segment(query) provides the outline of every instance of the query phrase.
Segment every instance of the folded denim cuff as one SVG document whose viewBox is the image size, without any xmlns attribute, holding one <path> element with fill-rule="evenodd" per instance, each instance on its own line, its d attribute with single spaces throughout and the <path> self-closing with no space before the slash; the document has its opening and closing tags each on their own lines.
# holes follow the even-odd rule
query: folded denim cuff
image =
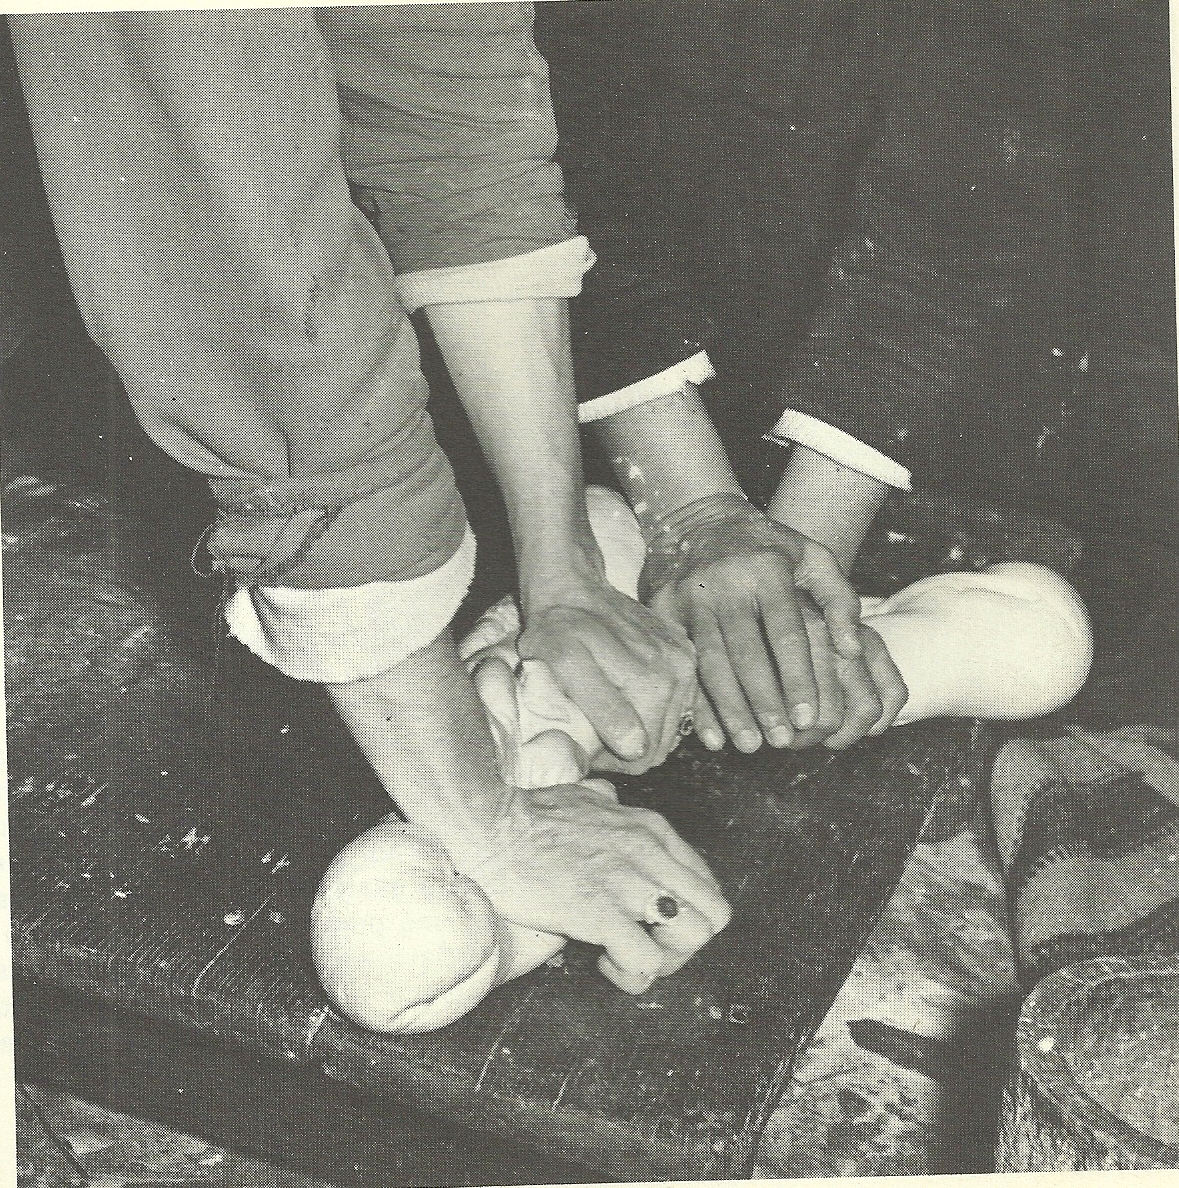
<svg viewBox="0 0 1179 1188">
<path fill-rule="evenodd" d="M 911 473 L 907 468 L 844 431 L 807 414 L 787 409 L 772 430 L 765 435 L 765 440 L 781 445 L 800 444 L 840 464 L 891 486 L 907 491 L 911 489 Z"/>
<path fill-rule="evenodd" d="M 435 641 L 449 624 L 462 603 L 474 574 L 476 543 L 469 527 L 456 553 L 438 569 L 426 575 L 403 581 L 382 581 L 335 589 L 309 589 L 278 587 L 239 587 L 227 604 L 226 617 L 230 633 L 258 657 L 293 679 L 338 685 L 382 674 Z"/>
<path fill-rule="evenodd" d="M 578 410 L 579 423 L 586 424 L 601 420 L 660 398 L 684 393 L 689 385 L 701 385 L 717 375 L 705 351 L 700 351 L 690 357 L 656 374 L 618 390 L 580 404 Z"/>
<path fill-rule="evenodd" d="M 560 243 L 511 257 L 482 263 L 416 271 L 402 274 L 396 278 L 397 291 L 404 307 L 411 312 L 431 305 L 538 299 L 568 299 L 580 294 L 584 274 L 596 260 L 584 235 Z"/>
</svg>

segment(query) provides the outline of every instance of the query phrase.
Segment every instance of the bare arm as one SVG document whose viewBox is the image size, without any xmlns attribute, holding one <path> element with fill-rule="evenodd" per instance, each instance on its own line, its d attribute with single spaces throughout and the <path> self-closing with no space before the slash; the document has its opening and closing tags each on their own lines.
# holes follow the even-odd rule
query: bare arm
<svg viewBox="0 0 1179 1188">
<path fill-rule="evenodd" d="M 429 306 L 427 315 L 452 378 L 494 472 L 507 505 L 517 557 L 524 628 L 518 647 L 523 658 L 546 660 L 563 691 L 580 707 L 624 770 L 642 770 L 662 762 L 676 741 L 679 720 L 692 703 L 695 687 L 695 657 L 685 633 L 609 587 L 587 519 L 570 358 L 566 303 L 554 299 Z"/>
<path fill-rule="evenodd" d="M 652 979 L 675 970 L 729 920 L 729 908 L 705 864 L 656 814 L 619 805 L 605 789 L 584 785 L 535 790 L 514 789 L 499 778 L 494 748 L 482 707 L 447 630 L 436 642 L 379 676 L 327 688 L 334 704 L 405 817 L 442 840 L 457 868 L 480 884 L 502 917 L 521 925 L 605 946 L 602 971 L 631 993 L 646 989 Z M 651 901 L 671 886 L 684 906 L 673 927 L 644 928 Z"/>
<path fill-rule="evenodd" d="M 782 480 L 767 510 L 770 517 L 824 545 L 832 552 L 844 573 L 849 573 L 882 502 L 889 487 L 879 480 L 844 466 L 804 446 L 795 445 Z"/>
<path fill-rule="evenodd" d="M 829 552 L 804 535 L 773 522 L 746 502 L 699 394 L 690 384 L 684 394 L 661 397 L 597 422 L 595 428 L 637 513 L 651 552 L 644 573 L 645 595 L 655 610 L 685 627 L 698 649 L 700 680 L 708 695 L 696 698 L 697 732 L 708 747 L 719 749 L 727 732 L 741 751 L 755 750 L 764 737 L 774 746 L 802 746 L 822 738 L 841 746 L 891 722 L 904 697 L 898 677 L 858 623 L 858 600 Z M 798 591 L 804 590 L 823 614 L 821 618 Z"/>
</svg>

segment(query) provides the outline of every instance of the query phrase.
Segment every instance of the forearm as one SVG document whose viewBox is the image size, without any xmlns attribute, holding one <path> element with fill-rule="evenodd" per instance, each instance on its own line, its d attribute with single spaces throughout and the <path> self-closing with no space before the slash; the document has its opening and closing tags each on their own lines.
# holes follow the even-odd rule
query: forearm
<svg viewBox="0 0 1179 1188">
<path fill-rule="evenodd" d="M 495 751 L 482 706 L 456 652 L 449 629 L 432 644 L 408 657 L 389 671 L 370 678 L 326 686 L 333 703 L 400 810 L 411 821 L 440 837 L 458 863 L 466 856 L 475 859 L 486 852 L 494 826 L 504 813 L 510 791 L 499 775 Z"/>
<path fill-rule="evenodd" d="M 558 299 L 429 306 L 426 313 L 457 393 L 468 414 L 504 498 L 514 539 L 524 610 L 541 591 L 570 577 L 599 577 L 596 551 L 586 518 L 583 475 L 569 349 L 567 303 Z"/>
<path fill-rule="evenodd" d="M 781 483 L 767 510 L 770 517 L 830 549 L 844 572 L 849 572 L 888 490 L 888 484 L 845 466 L 805 446 L 795 445 Z"/>
<path fill-rule="evenodd" d="M 658 398 L 594 423 L 593 430 L 608 457 L 648 539 L 659 520 L 702 498 L 719 493 L 742 494 L 719 437 L 695 386 L 688 384 L 685 392 Z"/>
<path fill-rule="evenodd" d="M 548 662 L 561 689 L 577 703 L 615 758 L 644 768 L 662 761 L 675 743 L 676 729 L 694 688 L 694 655 L 685 636 L 609 585 L 601 554 L 588 522 L 570 358 L 567 307 L 562 300 L 528 300 L 429 308 L 428 316 L 459 396 L 466 407 L 504 497 L 514 539 L 524 631 L 519 644 L 522 658 Z"/>
</svg>

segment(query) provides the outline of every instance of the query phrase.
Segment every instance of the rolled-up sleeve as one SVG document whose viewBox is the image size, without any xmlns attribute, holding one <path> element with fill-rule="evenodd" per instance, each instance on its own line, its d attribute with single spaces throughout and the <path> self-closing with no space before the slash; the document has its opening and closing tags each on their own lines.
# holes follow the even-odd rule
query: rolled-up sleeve
<svg viewBox="0 0 1179 1188">
<path fill-rule="evenodd" d="M 573 276 L 575 290 L 590 259 L 583 241 L 555 254 L 544 251 L 575 239 L 575 225 L 563 200 L 561 172 L 554 160 L 556 137 L 546 63 L 533 44 L 531 4 L 477 3 L 348 7 L 319 11 L 320 25 L 335 57 L 344 130 L 345 163 L 356 202 L 374 224 L 399 274 L 454 270 L 535 255 L 537 296 L 553 295 L 554 273 Z M 495 286 L 495 270 L 482 270 L 480 283 Z M 528 285 L 513 285 L 511 297 L 530 296 Z"/>
</svg>

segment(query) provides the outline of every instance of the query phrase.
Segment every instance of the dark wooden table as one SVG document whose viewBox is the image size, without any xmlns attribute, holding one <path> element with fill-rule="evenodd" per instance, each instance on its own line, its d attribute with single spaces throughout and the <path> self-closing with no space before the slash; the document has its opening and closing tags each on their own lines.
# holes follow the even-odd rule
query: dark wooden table
<svg viewBox="0 0 1179 1188">
<path fill-rule="evenodd" d="M 526 1168 L 530 1152 L 584 1172 L 581 1178 L 708 1178 L 748 1174 L 759 1133 L 789 1082 L 793 1059 L 834 998 L 936 801 L 984 775 L 989 737 L 967 722 L 907 728 L 839 757 L 824 752 L 713 756 L 688 744 L 658 773 L 619 782 L 622 798 L 658 809 L 705 855 L 734 903 L 734 922 L 682 971 L 638 998 L 617 992 L 594 971 L 594 951 L 572 944 L 560 961 L 495 992 L 467 1017 L 442 1031 L 413 1038 L 378 1037 L 356 1030 L 329 1011 L 309 965 L 306 916 L 318 876 L 343 843 L 388 811 L 388 803 L 317 690 L 282 681 L 225 641 L 201 656 L 144 632 L 136 602 L 95 580 L 92 559 L 5 556 L 12 911 L 21 1067 L 85 1087 L 133 1067 L 142 1084 L 175 1085 L 180 1063 L 192 1095 L 203 1065 L 240 1121 L 273 1106 L 258 1067 L 305 1096 L 302 1118 L 330 1115 L 312 1103 L 352 1086 L 352 1098 L 408 1110 L 464 1155 L 467 1169 L 438 1175 L 479 1182 L 479 1152 L 521 1151 L 514 1175 L 527 1183 L 559 1176 Z M 342 1132 L 324 1124 L 290 1137 L 300 1161 L 341 1159 Z M 256 1146 L 257 1134 L 239 1123 L 232 1141 Z M 367 1182 L 396 1182 L 388 1167 Z M 226 1059 L 251 1075 L 226 1076 Z"/>
</svg>

